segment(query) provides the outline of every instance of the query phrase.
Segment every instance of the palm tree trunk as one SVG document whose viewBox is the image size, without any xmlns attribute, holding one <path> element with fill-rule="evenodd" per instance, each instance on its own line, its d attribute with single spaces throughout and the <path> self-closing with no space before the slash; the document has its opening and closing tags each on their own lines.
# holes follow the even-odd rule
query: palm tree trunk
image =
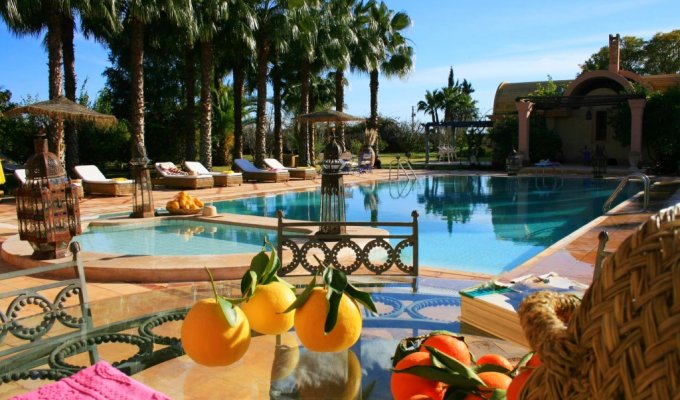
<svg viewBox="0 0 680 400">
<path fill-rule="evenodd" d="M 62 63 L 63 61 L 61 29 L 61 15 L 56 9 L 52 2 L 47 2 L 48 14 L 48 26 L 47 37 L 48 57 L 49 79 L 49 98 L 53 99 L 62 95 Z M 63 139 L 64 131 L 63 120 L 57 119 L 55 126 L 49 132 L 48 140 L 50 151 L 62 160 L 64 156 L 63 151 Z"/>
<path fill-rule="evenodd" d="M 281 71 L 279 65 L 275 65 L 272 70 L 273 106 L 274 104 L 274 157 L 281 162 L 283 161 L 283 146 L 282 123 L 282 92 Z"/>
<path fill-rule="evenodd" d="M 132 154 L 139 149 L 146 154 L 149 154 L 145 146 L 144 121 L 144 69 L 143 65 L 144 55 L 144 23 L 137 18 L 133 16 L 131 24 L 131 45 L 130 49 L 131 55 L 131 109 L 132 141 Z"/>
<path fill-rule="evenodd" d="M 266 27 L 260 27 L 260 30 L 257 41 L 257 101 L 255 143 L 255 147 L 254 162 L 257 167 L 264 168 L 264 161 L 266 150 L 266 134 L 265 130 L 266 120 L 267 80 L 269 47 L 270 45 L 266 31 Z"/>
<path fill-rule="evenodd" d="M 242 123 L 243 103 L 243 97 L 245 77 L 244 71 L 240 64 L 236 63 L 233 68 L 233 75 L 234 83 L 233 81 L 234 103 L 234 136 L 233 159 L 243 158 L 243 127 Z"/>
<path fill-rule="evenodd" d="M 200 153 L 200 162 L 208 169 L 212 168 L 211 136 L 212 108 L 212 99 L 211 88 L 213 80 L 213 44 L 211 40 L 206 41 L 202 41 L 200 45 L 201 69 L 201 130 Z"/>
<path fill-rule="evenodd" d="M 184 74 L 185 100 L 186 104 L 185 109 L 185 159 L 191 161 L 196 160 L 195 123 L 195 103 L 196 87 L 195 66 L 194 47 L 192 43 L 188 43 L 185 47 L 185 69 Z"/>
<path fill-rule="evenodd" d="M 335 91 L 336 111 L 343 112 L 344 106 L 344 69 L 337 69 L 335 76 Z M 345 140 L 345 128 L 344 123 L 338 123 L 336 129 L 336 141 L 344 151 L 346 149 Z"/>
<path fill-rule="evenodd" d="M 380 137 L 378 130 L 378 96 L 379 76 L 379 72 L 376 68 L 370 72 L 370 110 L 369 129 L 375 129 L 378 133 L 376 140 L 375 147 L 376 160 L 379 155 L 379 149 Z"/>
<path fill-rule="evenodd" d="M 312 124 L 308 124 L 309 134 L 309 161 L 308 165 L 315 165 L 316 159 L 316 134 L 315 123 L 310 123 Z M 307 108 L 311 111 L 316 109 L 316 105 L 317 101 L 312 91 L 309 91 L 308 98 L 309 107 Z"/>
<path fill-rule="evenodd" d="M 310 64 L 306 58 L 302 60 L 300 72 L 301 94 L 301 114 L 305 114 L 309 113 L 309 86 Z M 312 151 L 310 148 L 310 134 L 309 123 L 305 122 L 302 122 L 299 134 L 300 160 L 302 166 L 309 166 L 311 159 L 310 155 Z"/>
<path fill-rule="evenodd" d="M 76 102 L 76 83 L 75 60 L 73 39 L 75 26 L 73 18 L 68 16 L 62 16 L 62 43 L 64 63 L 65 96 L 72 101 Z M 73 174 L 73 168 L 79 164 L 79 151 L 78 134 L 75 124 L 66 121 L 65 126 L 65 152 L 66 170 L 68 175 Z"/>
</svg>

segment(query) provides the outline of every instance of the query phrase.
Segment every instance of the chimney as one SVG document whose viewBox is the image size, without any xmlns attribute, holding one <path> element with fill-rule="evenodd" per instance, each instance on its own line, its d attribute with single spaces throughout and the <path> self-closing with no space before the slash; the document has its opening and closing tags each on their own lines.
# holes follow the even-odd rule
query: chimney
<svg viewBox="0 0 680 400">
<path fill-rule="evenodd" d="M 618 73 L 620 69 L 620 35 L 618 34 L 614 36 L 610 34 L 609 37 L 609 66 L 608 70 L 615 73 Z"/>
</svg>

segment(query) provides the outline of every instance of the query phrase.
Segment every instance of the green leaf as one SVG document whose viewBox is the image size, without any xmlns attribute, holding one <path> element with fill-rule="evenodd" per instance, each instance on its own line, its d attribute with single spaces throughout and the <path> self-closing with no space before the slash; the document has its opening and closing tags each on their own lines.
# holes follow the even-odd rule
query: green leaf
<svg viewBox="0 0 680 400">
<path fill-rule="evenodd" d="M 534 353 L 535 352 L 529 352 L 521 358 L 521 359 L 517 364 L 515 368 L 512 372 L 513 374 L 517 374 L 521 368 L 525 367 L 529 360 L 533 357 Z"/>
<path fill-rule="evenodd" d="M 497 372 L 505 374 L 509 374 L 510 372 L 511 371 L 506 368 L 498 365 L 492 364 L 481 364 L 483 365 L 478 365 L 475 369 L 476 373 L 487 372 Z"/>
<path fill-rule="evenodd" d="M 291 311 L 302 306 L 306 302 L 310 295 L 313 289 L 316 285 L 316 275 L 314 275 L 311 282 L 306 286 L 304 290 L 296 299 L 287 309 L 282 312 L 286 313 Z"/>
<path fill-rule="evenodd" d="M 248 270 L 242 278 L 241 283 L 241 289 L 242 297 L 249 298 L 253 296 L 255 292 L 257 285 L 257 276 L 256 272 L 252 270 Z"/>
<path fill-rule="evenodd" d="M 332 270 L 333 272 L 331 280 L 328 286 L 329 291 L 333 291 L 339 293 L 344 292 L 348 284 L 346 275 L 343 271 L 339 270 L 329 267 L 328 270 Z"/>
<path fill-rule="evenodd" d="M 324 333 L 327 334 L 332 331 L 336 324 L 339 310 L 339 305 L 343 295 L 343 292 L 340 292 L 328 290 L 327 292 L 330 296 L 327 295 L 327 311 L 324 328 Z"/>
<path fill-rule="evenodd" d="M 369 293 L 365 292 L 359 290 L 350 283 L 348 283 L 345 289 L 345 293 L 350 297 L 354 299 L 360 303 L 366 308 L 374 314 L 378 314 L 377 309 Z"/>
<path fill-rule="evenodd" d="M 272 244 L 272 249 L 269 257 L 267 265 L 264 272 L 260 283 L 265 284 L 269 283 L 275 279 L 277 272 L 281 265 L 275 248 Z"/>
<path fill-rule="evenodd" d="M 315 256 L 320 265 L 323 269 L 322 274 L 323 283 L 326 288 L 330 287 L 333 279 L 333 275 L 335 274 L 335 269 L 324 265 L 319 258 Z"/>
<path fill-rule="evenodd" d="M 269 262 L 269 257 L 265 251 L 266 250 L 262 250 L 251 260 L 250 269 L 251 270 L 256 272 L 258 278 L 260 278 L 264 273 Z"/>
<path fill-rule="evenodd" d="M 393 373 L 407 373 L 422 377 L 431 380 L 440 381 L 446 384 L 448 384 L 457 388 L 471 390 L 476 388 L 480 385 L 473 379 L 471 379 L 462 375 L 453 373 L 450 371 L 432 366 L 413 366 L 402 370 L 394 370 Z"/>
<path fill-rule="evenodd" d="M 216 299 L 219 306 L 228 324 L 232 327 L 236 327 L 238 323 L 238 315 L 234 309 L 233 304 L 222 296 L 218 296 Z"/>
<path fill-rule="evenodd" d="M 490 400 L 506 400 L 507 396 L 506 395 L 506 390 L 502 389 L 495 389 L 491 392 L 491 396 L 487 398 Z"/>
<path fill-rule="evenodd" d="M 455 374 L 463 377 L 474 382 L 476 386 L 475 387 L 480 385 L 485 386 L 484 382 L 480 379 L 475 370 L 467 366 L 456 359 L 446 354 L 431 346 L 425 346 L 428 351 L 430 352 L 432 365 L 441 368 L 445 368 Z"/>
</svg>

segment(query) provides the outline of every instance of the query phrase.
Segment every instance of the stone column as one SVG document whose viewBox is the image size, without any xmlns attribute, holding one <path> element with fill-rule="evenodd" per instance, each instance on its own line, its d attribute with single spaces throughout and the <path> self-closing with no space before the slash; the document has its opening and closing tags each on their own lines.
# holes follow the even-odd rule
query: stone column
<svg viewBox="0 0 680 400">
<path fill-rule="evenodd" d="M 529 118 L 533 106 L 532 102 L 526 100 L 516 101 L 516 106 L 518 113 L 519 136 L 518 151 L 523 163 L 529 159 Z"/>
<path fill-rule="evenodd" d="M 629 161 L 630 169 L 637 170 L 638 163 L 641 159 L 642 126 L 643 122 L 643 114 L 646 103 L 646 99 L 630 99 L 628 102 L 631 113 L 631 131 L 630 146 Z"/>
</svg>

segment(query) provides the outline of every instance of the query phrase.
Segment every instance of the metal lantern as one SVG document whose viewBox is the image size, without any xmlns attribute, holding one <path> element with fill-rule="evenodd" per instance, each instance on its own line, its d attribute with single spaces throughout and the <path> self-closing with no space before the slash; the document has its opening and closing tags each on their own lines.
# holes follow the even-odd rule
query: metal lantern
<svg viewBox="0 0 680 400">
<path fill-rule="evenodd" d="M 345 222 L 345 200 L 342 168 L 345 163 L 339 158 L 342 150 L 335 140 L 333 135 L 324 150 L 324 158 L 322 164 L 320 222 Z M 319 233 L 324 234 L 344 234 L 346 230 L 345 226 L 341 224 L 335 225 L 321 226 Z"/>
<path fill-rule="evenodd" d="M 28 159 L 26 164 L 27 180 L 17 191 L 16 204 L 20 239 L 28 241 L 34 250 L 32 257 L 36 259 L 54 259 L 68 256 L 68 246 L 72 237 L 81 233 L 81 227 L 77 186 L 73 185 L 70 180 L 65 174 L 64 169 L 59 159 L 54 154 L 49 152 L 45 135 L 39 133 L 34 142 L 35 154 Z"/>
<path fill-rule="evenodd" d="M 607 171 L 607 159 L 602 146 L 596 146 L 595 153 L 592 162 L 592 172 L 594 178 L 603 178 Z"/>
<path fill-rule="evenodd" d="M 150 160 L 146 157 L 144 149 L 140 146 L 137 147 L 137 156 L 130 160 L 132 176 L 134 180 L 133 191 L 133 210 L 130 216 L 133 218 L 145 218 L 154 217 L 153 187 L 149 171 L 151 167 L 149 165 Z"/>
<path fill-rule="evenodd" d="M 506 170 L 508 175 L 517 175 L 517 174 L 521 167 L 522 161 L 522 159 L 520 155 L 515 152 L 512 153 L 514 154 L 512 154 L 506 158 Z"/>
</svg>

